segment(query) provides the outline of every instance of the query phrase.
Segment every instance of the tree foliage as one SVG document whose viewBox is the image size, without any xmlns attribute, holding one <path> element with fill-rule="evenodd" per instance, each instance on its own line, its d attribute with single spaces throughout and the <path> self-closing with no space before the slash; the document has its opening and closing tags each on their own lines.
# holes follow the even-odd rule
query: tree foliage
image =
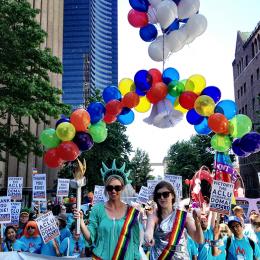
<svg viewBox="0 0 260 260">
<path fill-rule="evenodd" d="M 61 63 L 58 58 L 51 55 L 50 49 L 42 49 L 41 45 L 44 41 L 47 35 L 36 21 L 35 18 L 39 11 L 33 9 L 26 0 L 0 0 L 0 105 L 0 113 L 1 117 L 0 126 L 0 150 L 7 152 L 21 160 L 25 158 L 28 153 L 32 152 L 37 155 L 42 155 L 42 148 L 37 137 L 30 132 L 28 120 L 32 120 L 38 123 L 42 122 L 49 124 L 50 117 L 58 117 L 61 113 L 68 114 L 70 111 L 70 107 L 61 103 L 60 99 L 61 91 L 50 83 L 49 72 L 58 73 L 62 73 L 62 68 Z"/>
<path fill-rule="evenodd" d="M 153 176 L 149 174 L 153 171 L 152 170 L 148 153 L 144 151 L 139 148 L 137 148 L 137 149 L 134 156 L 131 161 L 130 165 L 131 169 L 131 175 L 132 185 L 135 186 L 137 193 L 140 190 L 141 186 L 146 186 L 147 184 L 147 180 L 154 179 L 154 176 Z"/>
</svg>

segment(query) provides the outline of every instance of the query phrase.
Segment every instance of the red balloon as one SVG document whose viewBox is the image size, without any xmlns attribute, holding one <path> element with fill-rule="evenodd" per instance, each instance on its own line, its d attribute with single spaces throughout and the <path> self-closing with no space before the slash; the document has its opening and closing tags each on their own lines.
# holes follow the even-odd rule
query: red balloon
<svg viewBox="0 0 260 260">
<path fill-rule="evenodd" d="M 64 162 L 60 157 L 58 153 L 58 149 L 56 148 L 51 148 L 53 149 L 49 149 L 44 155 L 44 163 L 50 168 L 56 168 L 62 165 L 63 161 Z"/>
<path fill-rule="evenodd" d="M 184 93 L 183 91 L 179 97 L 179 102 L 182 107 L 189 110 L 193 108 L 195 102 L 198 97 L 198 95 L 191 91 L 185 91 Z"/>
<path fill-rule="evenodd" d="M 144 12 L 140 12 L 133 9 L 129 11 L 128 16 L 128 20 L 129 22 L 133 27 L 140 28 L 147 25 L 148 23 L 148 14 Z"/>
<path fill-rule="evenodd" d="M 164 99 L 167 95 L 168 91 L 168 87 L 162 82 L 158 82 L 149 89 L 146 95 L 146 96 L 149 100 L 151 103 L 155 104 Z"/>
<path fill-rule="evenodd" d="M 117 117 L 108 113 L 105 113 L 103 120 L 105 123 L 110 124 L 114 123 L 117 119 Z"/>
<path fill-rule="evenodd" d="M 152 68 L 154 69 L 151 69 L 147 72 L 151 75 L 152 79 L 152 85 L 154 85 L 159 82 L 162 82 L 162 74 L 158 69 Z"/>
<path fill-rule="evenodd" d="M 120 114 L 122 110 L 122 104 L 119 100 L 113 99 L 115 100 L 112 100 L 107 103 L 105 109 L 106 107 L 106 113 L 110 113 L 108 114 L 112 115 L 116 116 Z"/>
<path fill-rule="evenodd" d="M 229 130 L 228 132 L 229 121 L 228 120 L 223 114 L 219 113 L 216 113 L 212 115 L 208 118 L 208 125 L 210 129 L 216 133 L 221 134 L 228 134 Z"/>
<path fill-rule="evenodd" d="M 85 132 L 87 130 L 88 126 L 90 123 L 90 116 L 88 112 L 84 109 L 82 108 L 74 111 L 73 112 L 70 117 L 70 121 L 74 126 L 76 130 L 76 131 L 80 131 Z"/>
<path fill-rule="evenodd" d="M 190 180 L 189 179 L 185 179 L 184 183 L 187 185 L 190 185 Z"/>
<path fill-rule="evenodd" d="M 80 152 L 78 147 L 74 142 L 70 141 L 65 141 L 60 144 L 57 149 L 58 149 L 58 153 L 60 157 L 61 158 L 66 161 L 73 161 L 79 156 Z"/>
<path fill-rule="evenodd" d="M 130 92 L 126 94 L 125 95 L 122 100 L 122 106 L 125 107 L 132 108 L 136 107 L 139 103 L 140 102 L 140 98 L 136 92 Z"/>
</svg>

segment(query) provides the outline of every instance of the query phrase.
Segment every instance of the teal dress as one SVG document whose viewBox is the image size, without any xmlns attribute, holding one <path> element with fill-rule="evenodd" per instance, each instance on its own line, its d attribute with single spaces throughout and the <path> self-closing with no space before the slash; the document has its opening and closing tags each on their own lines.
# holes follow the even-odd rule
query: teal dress
<svg viewBox="0 0 260 260">
<path fill-rule="evenodd" d="M 126 216 L 120 219 L 111 219 L 107 214 L 105 208 L 105 204 L 101 203 L 95 205 L 92 209 L 90 215 L 88 227 L 91 235 L 91 240 L 94 245 L 93 253 L 98 257 L 104 260 L 111 260 L 115 250 Z M 140 239 L 139 224 L 137 220 L 131 230 L 131 236 L 124 259 L 127 260 L 131 260 L 140 259 L 139 249 Z"/>
</svg>

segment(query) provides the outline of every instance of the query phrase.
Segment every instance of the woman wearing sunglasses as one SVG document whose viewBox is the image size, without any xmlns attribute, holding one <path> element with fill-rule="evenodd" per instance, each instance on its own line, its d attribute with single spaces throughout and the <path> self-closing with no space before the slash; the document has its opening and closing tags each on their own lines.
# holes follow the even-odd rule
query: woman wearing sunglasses
<svg viewBox="0 0 260 260">
<path fill-rule="evenodd" d="M 137 220 L 138 214 L 137 210 L 127 205 L 121 201 L 121 193 L 127 183 L 129 183 L 128 178 L 130 172 L 125 173 L 125 162 L 121 168 L 117 168 L 114 159 L 111 170 L 103 162 L 101 172 L 105 186 L 105 192 L 108 198 L 108 202 L 94 205 L 91 210 L 88 227 L 85 225 L 81 213 L 81 229 L 83 234 L 88 242 L 94 244 L 93 254 L 93 259 L 124 259 L 129 260 L 140 259 L 139 248 L 139 225 Z M 76 219 L 79 217 L 79 213 L 75 214 Z"/>
<path fill-rule="evenodd" d="M 148 219 L 145 234 L 145 241 L 148 246 L 151 246 L 150 257 L 151 260 L 160 259 L 182 259 L 189 260 L 190 258 L 187 247 L 187 232 L 192 239 L 198 243 L 203 243 L 203 233 L 200 225 L 200 221 L 195 210 L 193 213 L 193 220 L 185 211 L 176 210 L 174 207 L 176 197 L 175 192 L 171 184 L 165 181 L 161 181 L 156 186 L 154 192 L 154 200 L 157 205 L 157 210 L 153 207 L 147 211 Z"/>
<path fill-rule="evenodd" d="M 39 231 L 37 225 L 35 221 L 28 221 L 28 222 L 25 227 L 24 234 L 21 238 L 20 241 L 24 243 L 25 245 L 26 246 L 24 251 L 26 251 L 32 253 L 40 253 L 40 252 L 43 242 L 39 234 Z"/>
</svg>

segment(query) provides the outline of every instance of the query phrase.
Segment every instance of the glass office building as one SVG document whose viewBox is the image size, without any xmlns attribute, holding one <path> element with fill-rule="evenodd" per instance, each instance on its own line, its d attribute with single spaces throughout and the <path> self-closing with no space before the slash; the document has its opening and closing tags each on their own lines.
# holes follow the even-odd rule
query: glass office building
<svg viewBox="0 0 260 260">
<path fill-rule="evenodd" d="M 71 105 L 76 108 L 84 104 L 86 99 L 94 88 L 103 89 L 107 86 L 112 85 L 117 85 L 118 79 L 118 39 L 117 4 L 117 0 L 64 0 L 64 24 L 63 47 L 63 81 L 62 85 L 63 91 L 63 102 Z"/>
</svg>

